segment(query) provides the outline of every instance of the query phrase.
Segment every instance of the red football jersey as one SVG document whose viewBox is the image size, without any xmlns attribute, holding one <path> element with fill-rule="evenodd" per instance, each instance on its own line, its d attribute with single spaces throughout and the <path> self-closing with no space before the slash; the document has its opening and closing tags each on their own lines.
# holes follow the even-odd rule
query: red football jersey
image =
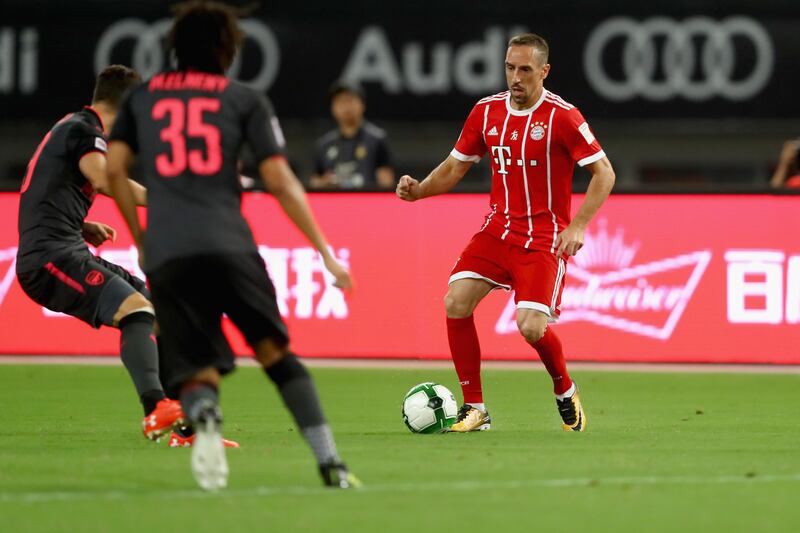
<svg viewBox="0 0 800 533">
<path fill-rule="evenodd" d="M 491 212 L 487 216 L 482 230 L 510 243 L 530 249 L 554 252 L 556 236 L 569 224 L 574 163 L 584 166 L 603 158 L 605 154 L 581 113 L 572 105 L 545 89 L 540 98 L 531 108 L 520 111 L 513 109 L 510 104 L 508 91 L 484 98 L 473 107 L 451 155 L 459 160 L 477 162 L 488 152 L 491 158 L 492 182 L 490 201 Z"/>
</svg>

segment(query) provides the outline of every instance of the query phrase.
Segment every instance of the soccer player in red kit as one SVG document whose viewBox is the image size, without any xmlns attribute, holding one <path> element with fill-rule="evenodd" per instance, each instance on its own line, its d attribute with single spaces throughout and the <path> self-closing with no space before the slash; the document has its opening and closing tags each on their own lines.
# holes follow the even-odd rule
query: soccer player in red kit
<svg viewBox="0 0 800 533">
<path fill-rule="evenodd" d="M 611 164 L 579 110 L 542 86 L 551 68 L 548 62 L 549 47 L 544 39 L 536 34 L 522 34 L 510 39 L 504 64 L 509 90 L 481 99 L 473 108 L 450 155 L 421 182 L 407 175 L 400 178 L 396 192 L 402 200 L 413 201 L 448 192 L 485 153 L 491 158 L 492 180 L 490 211 L 484 223 L 461 254 L 452 271 L 445 300 L 449 346 L 465 399 L 451 432 L 490 430 L 491 419 L 483 401 L 480 373 L 480 348 L 473 317 L 474 308 L 494 288 L 514 289 L 518 327 L 523 337 L 537 352 L 552 379 L 564 431 L 585 431 L 586 419 L 577 390 L 567 371 L 561 341 L 547 324 L 557 321 L 567 259 L 582 247 L 585 229 L 610 192 L 616 179 Z M 592 176 L 584 201 L 574 219 L 569 219 L 574 163 L 589 169 Z"/>
</svg>

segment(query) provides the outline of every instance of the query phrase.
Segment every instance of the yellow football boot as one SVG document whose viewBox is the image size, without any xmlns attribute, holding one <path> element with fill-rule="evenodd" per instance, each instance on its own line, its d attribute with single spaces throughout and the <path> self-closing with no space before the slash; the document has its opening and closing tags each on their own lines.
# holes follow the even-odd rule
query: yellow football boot
<svg viewBox="0 0 800 533">
<path fill-rule="evenodd" d="M 449 429 L 450 432 L 461 432 L 482 431 L 489 430 L 491 426 L 491 419 L 487 411 L 482 411 L 468 404 L 464 404 L 460 409 L 455 423 Z"/>
<path fill-rule="evenodd" d="M 576 386 L 576 391 L 571 397 L 567 397 L 561 400 L 556 399 L 557 407 L 563 422 L 562 427 L 564 431 L 576 431 L 581 432 L 586 430 L 586 417 L 583 410 L 579 394 Z"/>
</svg>

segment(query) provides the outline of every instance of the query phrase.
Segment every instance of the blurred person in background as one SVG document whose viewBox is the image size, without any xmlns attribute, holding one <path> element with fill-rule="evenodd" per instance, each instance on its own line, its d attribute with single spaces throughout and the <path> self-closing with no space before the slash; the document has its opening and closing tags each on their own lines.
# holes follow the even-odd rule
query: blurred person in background
<svg viewBox="0 0 800 533">
<path fill-rule="evenodd" d="M 800 139 L 785 140 L 777 166 L 770 181 L 770 187 L 777 189 L 783 188 L 792 189 L 800 189 Z"/>
<path fill-rule="evenodd" d="M 331 113 L 338 126 L 316 141 L 314 160 L 314 173 L 310 179 L 310 189 L 393 189 L 395 185 L 395 175 L 387 142 L 386 132 L 364 119 L 365 107 L 365 95 L 362 86 L 339 79 L 331 88 L 330 93 Z"/>
</svg>

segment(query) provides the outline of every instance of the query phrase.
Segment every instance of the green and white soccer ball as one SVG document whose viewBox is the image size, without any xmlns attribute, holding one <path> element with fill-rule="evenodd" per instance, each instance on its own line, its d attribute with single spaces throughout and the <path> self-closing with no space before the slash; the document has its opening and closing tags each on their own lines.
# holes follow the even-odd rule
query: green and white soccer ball
<svg viewBox="0 0 800 533">
<path fill-rule="evenodd" d="M 415 386 L 409 390 L 404 399 L 402 409 L 403 419 L 407 427 L 414 433 L 430 434 L 446 431 L 456 420 L 458 407 L 455 398 L 451 391 L 441 384 L 426 382 Z"/>
</svg>

